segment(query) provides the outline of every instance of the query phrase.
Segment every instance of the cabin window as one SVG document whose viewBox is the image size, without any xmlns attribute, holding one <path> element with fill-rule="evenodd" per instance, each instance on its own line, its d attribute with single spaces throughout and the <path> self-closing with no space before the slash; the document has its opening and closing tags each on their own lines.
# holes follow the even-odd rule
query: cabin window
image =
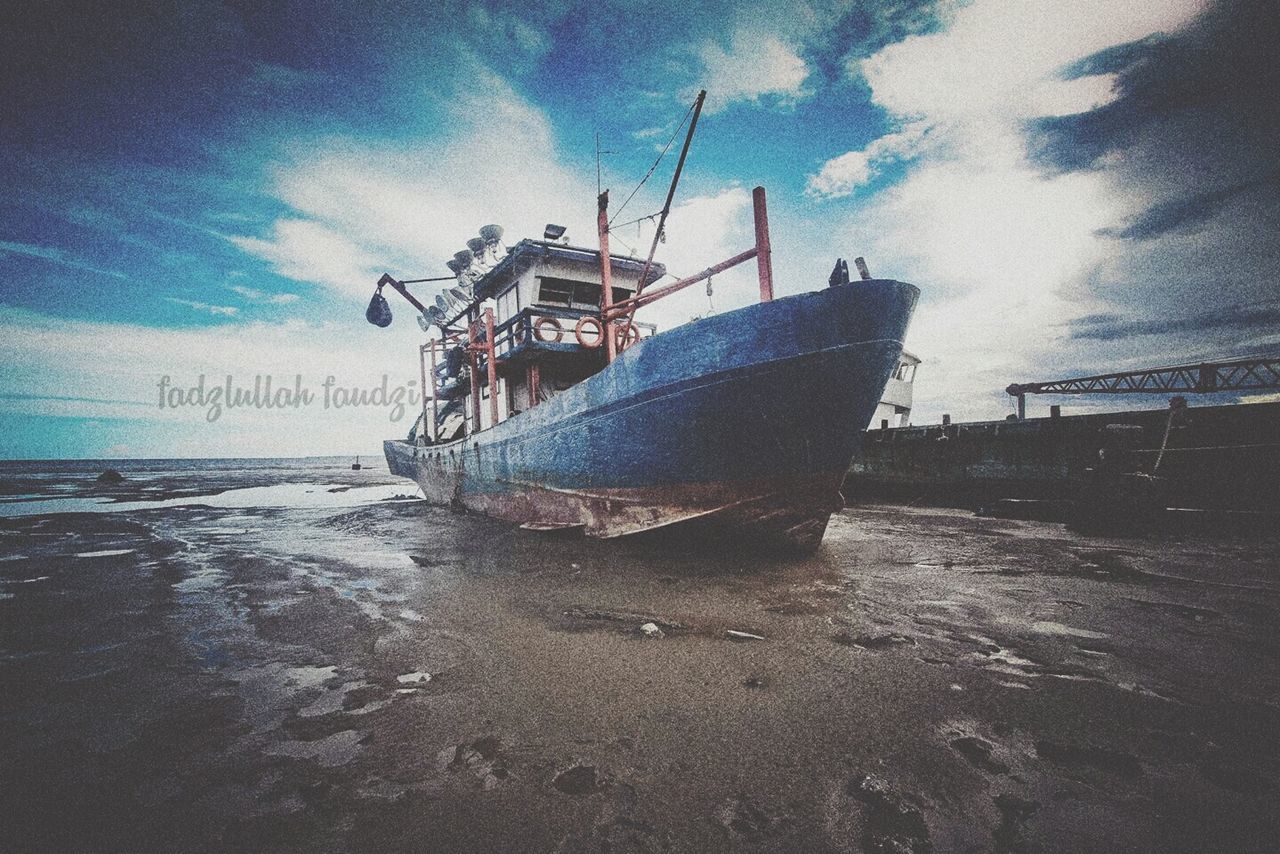
<svg viewBox="0 0 1280 854">
<path fill-rule="evenodd" d="M 537 303 L 544 305 L 594 311 L 600 308 L 600 284 L 540 276 Z M 615 287 L 612 290 L 614 302 L 618 302 L 631 296 L 631 290 Z"/>
<path fill-rule="evenodd" d="M 547 277 L 538 277 L 539 287 L 537 300 L 539 304 L 569 307 L 574 294 L 575 284 L 582 284 L 563 279 Z"/>
</svg>

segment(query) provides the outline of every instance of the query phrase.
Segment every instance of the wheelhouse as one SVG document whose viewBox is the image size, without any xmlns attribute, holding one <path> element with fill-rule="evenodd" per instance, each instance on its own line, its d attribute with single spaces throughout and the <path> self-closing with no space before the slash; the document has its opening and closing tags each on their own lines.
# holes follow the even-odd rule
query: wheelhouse
<svg viewBox="0 0 1280 854">
<path fill-rule="evenodd" d="M 614 350 L 618 352 L 655 333 L 655 326 L 630 320 L 605 324 L 602 258 L 598 251 L 545 240 L 521 240 L 490 268 L 477 276 L 473 269 L 460 269 L 454 294 L 470 292 L 471 299 L 452 302 L 453 310 L 434 314 L 442 334 L 421 346 L 423 386 L 427 391 L 423 414 L 410 436 L 418 444 L 443 444 L 493 426 L 535 406 L 603 369 L 608 364 L 606 329 L 612 330 Z M 654 262 L 646 270 L 642 259 L 610 254 L 610 306 L 636 297 L 643 272 L 646 287 L 665 275 L 665 266 Z M 449 301 L 439 300 L 442 311 Z"/>
</svg>

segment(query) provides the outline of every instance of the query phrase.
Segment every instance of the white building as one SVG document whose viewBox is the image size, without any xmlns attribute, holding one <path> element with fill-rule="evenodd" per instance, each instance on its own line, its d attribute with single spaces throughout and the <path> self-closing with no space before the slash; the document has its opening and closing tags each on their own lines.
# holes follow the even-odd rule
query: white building
<svg viewBox="0 0 1280 854">
<path fill-rule="evenodd" d="M 876 409 L 868 429 L 877 429 L 909 426 L 913 395 L 913 383 L 917 367 L 921 362 L 920 358 L 904 350 L 900 360 L 886 384 L 881 400 Z"/>
</svg>

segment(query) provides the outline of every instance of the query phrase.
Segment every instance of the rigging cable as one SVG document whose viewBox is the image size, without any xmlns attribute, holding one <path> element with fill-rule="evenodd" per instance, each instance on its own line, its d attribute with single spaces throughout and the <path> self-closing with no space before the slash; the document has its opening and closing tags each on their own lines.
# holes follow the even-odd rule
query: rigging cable
<svg viewBox="0 0 1280 854">
<path fill-rule="evenodd" d="M 623 223 L 621 223 L 616 226 L 610 223 L 611 234 L 614 228 L 621 228 L 642 222 L 646 220 L 653 221 L 662 213 L 660 211 L 645 215 Z"/>
<path fill-rule="evenodd" d="M 613 222 L 645 183 L 652 175 L 688 120 L 695 106 L 691 105 L 682 118 L 679 124 L 658 156 L 638 184 L 614 213 L 613 217 L 609 222 L 610 227 L 614 226 Z"/>
</svg>

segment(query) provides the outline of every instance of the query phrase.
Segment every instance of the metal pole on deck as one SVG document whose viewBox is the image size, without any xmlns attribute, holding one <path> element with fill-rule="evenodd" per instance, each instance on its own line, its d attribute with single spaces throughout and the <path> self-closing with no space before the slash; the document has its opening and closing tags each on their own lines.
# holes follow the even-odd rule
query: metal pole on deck
<svg viewBox="0 0 1280 854">
<path fill-rule="evenodd" d="M 421 377 L 422 411 L 423 428 L 421 436 L 425 437 L 428 429 L 427 420 L 428 416 L 427 403 L 427 379 L 426 356 L 428 350 L 431 346 L 431 342 L 419 346 Z"/>
<path fill-rule="evenodd" d="M 492 308 L 486 308 L 484 316 L 486 330 L 487 360 L 487 368 L 490 396 L 491 426 L 495 426 L 499 423 L 498 383 L 496 365 L 496 353 L 494 316 Z"/>
<path fill-rule="evenodd" d="M 439 443 L 438 383 L 436 371 L 437 366 L 436 357 L 436 346 L 437 342 L 432 340 L 430 347 L 432 406 L 431 412 L 432 416 L 432 424 L 431 433 L 433 443 Z M 424 419 L 426 413 L 424 400 Z"/>
<path fill-rule="evenodd" d="M 468 343 L 467 350 L 469 361 L 470 386 L 472 402 L 473 424 L 472 432 L 479 432 L 481 428 L 481 411 L 478 366 L 478 356 L 474 347 L 477 321 L 468 321 Z"/>
<path fill-rule="evenodd" d="M 771 248 L 769 235 L 765 189 L 761 186 L 756 186 L 752 193 L 758 271 L 761 302 L 771 301 L 773 297 L 773 286 L 771 260 Z"/>
<path fill-rule="evenodd" d="M 613 322 L 609 318 L 609 311 L 612 306 L 611 263 L 609 244 L 609 226 L 607 214 L 608 206 L 608 189 L 598 195 L 598 234 L 600 250 L 602 283 L 601 310 L 607 362 L 611 363 L 616 358 L 616 344 L 613 332 Z"/>
</svg>

